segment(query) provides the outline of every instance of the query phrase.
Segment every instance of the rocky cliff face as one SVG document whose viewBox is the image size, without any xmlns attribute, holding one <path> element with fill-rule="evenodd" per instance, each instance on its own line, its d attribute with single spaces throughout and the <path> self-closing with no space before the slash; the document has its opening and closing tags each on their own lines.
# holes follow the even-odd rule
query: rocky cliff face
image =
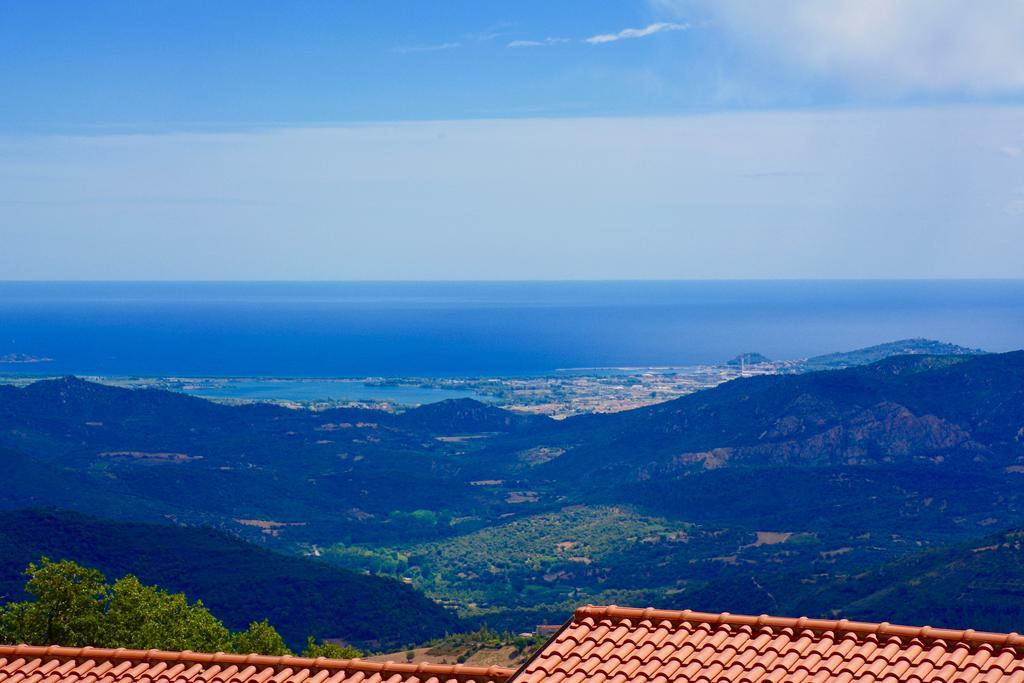
<svg viewBox="0 0 1024 683">
<path fill-rule="evenodd" d="M 906 408 L 894 403 L 884 402 L 870 408 L 854 412 L 837 424 L 826 426 L 811 424 L 792 414 L 778 418 L 774 429 L 764 433 L 758 445 L 714 448 L 705 451 L 684 453 L 672 458 L 666 471 L 670 472 L 696 466 L 707 470 L 730 465 L 790 466 L 828 466 L 898 463 L 917 461 L 943 462 L 948 459 L 984 461 L 990 454 L 988 448 L 972 439 L 971 435 L 959 426 L 932 415 L 916 415 Z M 785 438 L 795 435 L 799 438 Z"/>
</svg>

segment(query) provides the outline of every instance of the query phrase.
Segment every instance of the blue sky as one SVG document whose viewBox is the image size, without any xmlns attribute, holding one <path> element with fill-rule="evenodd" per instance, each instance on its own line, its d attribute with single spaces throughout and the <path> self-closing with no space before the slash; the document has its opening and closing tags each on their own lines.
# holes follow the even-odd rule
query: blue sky
<svg viewBox="0 0 1024 683">
<path fill-rule="evenodd" d="M 0 7 L 0 278 L 169 279 L 346 279 L 802 277 L 1023 277 L 1024 260 L 1024 3 L 1008 0 L 785 0 L 762 4 L 737 0 L 349 2 L 181 1 L 63 2 L 14 0 Z"/>
<path fill-rule="evenodd" d="M 682 40 L 678 30 L 600 46 L 583 42 L 587 37 L 657 23 L 656 12 L 642 3 L 444 1 L 439 3 L 378 1 L 329 2 L 142 2 L 7 3 L 0 29 L 0 56 L 6 66 L 5 91 L 12 96 L 0 115 L 7 130 L 119 125 L 153 126 L 322 123 L 327 122 L 556 115 L 639 114 L 674 111 L 680 106 L 707 107 L 707 98 L 661 76 L 675 69 L 666 62 L 685 65 L 705 32 L 695 31 Z M 525 47 L 526 42 L 551 40 L 543 49 Z"/>
</svg>

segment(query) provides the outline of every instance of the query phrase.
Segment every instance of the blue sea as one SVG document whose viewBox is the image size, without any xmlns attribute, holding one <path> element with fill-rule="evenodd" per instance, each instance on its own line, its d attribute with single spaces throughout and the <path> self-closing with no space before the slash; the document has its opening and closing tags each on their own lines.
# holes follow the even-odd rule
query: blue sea
<svg viewBox="0 0 1024 683">
<path fill-rule="evenodd" d="M 52 359 L 42 363 L 0 363 L 3 374 L 222 377 L 515 376 L 543 374 L 571 368 L 691 365 L 722 362 L 741 352 L 757 351 L 775 359 L 797 358 L 911 337 L 926 337 L 994 351 L 1024 348 L 1024 280 L 1005 281 L 719 281 L 555 282 L 370 282 L 138 283 L 0 282 L 0 357 L 15 354 Z"/>
</svg>

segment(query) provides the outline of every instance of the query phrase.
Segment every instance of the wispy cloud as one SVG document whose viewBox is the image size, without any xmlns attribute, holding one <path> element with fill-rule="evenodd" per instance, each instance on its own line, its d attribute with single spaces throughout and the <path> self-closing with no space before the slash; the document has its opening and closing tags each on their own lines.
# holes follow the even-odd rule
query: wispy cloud
<svg viewBox="0 0 1024 683">
<path fill-rule="evenodd" d="M 535 47 L 549 46 L 551 45 L 562 44 L 570 42 L 568 38 L 548 37 L 541 40 L 514 40 L 508 43 L 507 47 L 512 48 Z"/>
<path fill-rule="evenodd" d="M 641 38 L 661 32 L 683 30 L 690 28 L 689 24 L 665 22 L 657 22 L 642 28 L 628 28 L 615 33 L 594 35 L 580 41 L 591 44 L 599 44 L 613 42 L 625 39 Z M 543 39 L 523 39 L 511 41 L 505 46 L 511 48 L 524 48 L 549 46 L 574 42 L 568 38 L 558 37 L 547 37 Z"/>
<path fill-rule="evenodd" d="M 506 34 L 502 29 L 506 25 L 499 24 L 480 31 L 463 33 L 460 40 L 433 44 L 405 46 L 394 48 L 395 52 L 402 54 L 435 52 L 452 50 L 460 48 L 467 44 L 490 42 Z"/>
<path fill-rule="evenodd" d="M 445 43 L 430 45 L 407 46 L 395 48 L 395 51 L 402 54 L 430 52 L 442 51 L 456 49 L 462 46 L 461 42 L 447 42 Z"/>
<path fill-rule="evenodd" d="M 662 32 L 684 30 L 689 29 L 691 25 L 683 23 L 657 22 L 642 28 L 630 28 L 624 29 L 616 33 L 602 34 L 595 35 L 585 39 L 585 42 L 592 44 L 600 44 L 614 42 L 625 39 L 631 39 L 642 38 Z"/>
</svg>

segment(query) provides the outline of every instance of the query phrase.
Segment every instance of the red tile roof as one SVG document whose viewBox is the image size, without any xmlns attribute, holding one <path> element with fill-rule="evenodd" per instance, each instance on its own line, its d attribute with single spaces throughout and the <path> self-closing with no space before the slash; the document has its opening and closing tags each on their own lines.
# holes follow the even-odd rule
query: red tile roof
<svg viewBox="0 0 1024 683">
<path fill-rule="evenodd" d="M 554 638 L 509 681 L 517 683 L 643 682 L 702 681 L 727 683 L 783 682 L 840 682 L 907 681 L 955 683 L 1024 682 L 1024 636 L 1016 635 L 856 622 L 657 610 L 610 607 L 582 607 Z"/>
<path fill-rule="evenodd" d="M 496 666 L 487 668 L 461 665 L 382 663 L 337 659 L 201 653 L 45 646 L 0 646 L 0 683 L 37 683 L 63 681 L 88 683 L 154 683 L 167 682 L 212 683 L 290 683 L 302 681 L 306 683 L 504 683 L 514 671 Z"/>
<path fill-rule="evenodd" d="M 568 683 L 598 682 L 619 683 L 667 683 L 671 681 L 730 683 L 918 682 L 923 683 L 1024 683 L 1024 636 L 1018 635 L 858 622 L 612 607 L 581 607 L 544 648 L 517 672 L 503 668 L 284 657 L 46 646 L 0 646 L 0 683 L 41 683 L 51 681 L 133 683 L 187 682 L 192 683 Z"/>
</svg>

